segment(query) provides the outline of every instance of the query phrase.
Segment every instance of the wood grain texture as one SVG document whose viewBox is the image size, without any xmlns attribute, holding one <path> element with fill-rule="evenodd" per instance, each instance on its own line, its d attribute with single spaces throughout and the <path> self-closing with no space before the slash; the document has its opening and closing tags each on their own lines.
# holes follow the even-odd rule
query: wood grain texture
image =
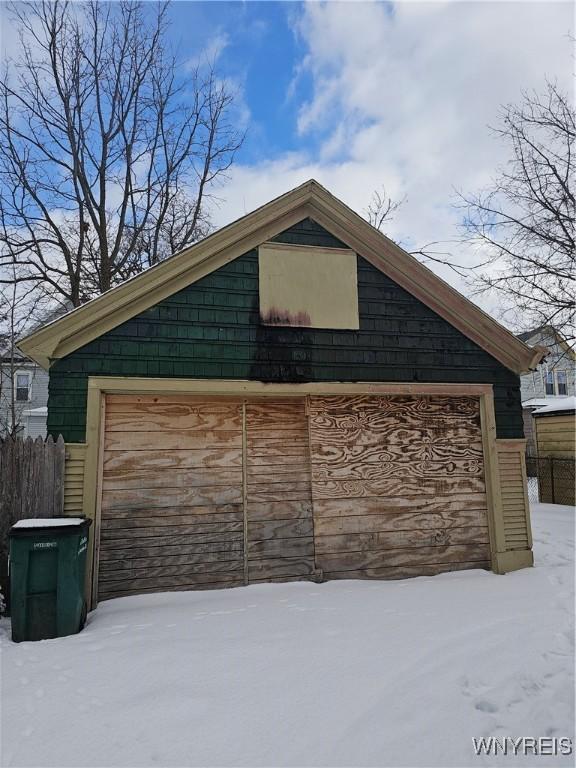
<svg viewBox="0 0 576 768">
<path fill-rule="evenodd" d="M 380 497 L 385 498 L 402 496 L 414 500 L 420 497 L 428 496 L 432 497 L 482 493 L 485 489 L 483 478 L 430 478 L 424 479 L 408 478 L 384 478 L 378 479 L 360 480 L 354 479 L 332 480 L 314 480 L 314 499 Z"/>
<path fill-rule="evenodd" d="M 168 451 L 146 450 L 133 451 L 127 450 L 105 452 L 103 465 L 104 470 L 113 476 L 113 471 L 150 470 L 167 470 L 174 469 L 227 468 L 238 467 L 241 471 L 242 463 L 242 454 L 237 448 L 227 449 L 207 449 L 202 448 L 185 450 L 173 449 Z"/>
<path fill-rule="evenodd" d="M 125 508 L 132 509 L 151 507 L 162 507 L 178 505 L 183 505 L 187 506 L 198 505 L 241 503 L 242 495 L 241 485 L 231 486 L 218 486 L 209 486 L 181 488 L 145 488 L 104 490 L 102 494 L 102 505 L 107 510 L 112 510 Z"/>
<path fill-rule="evenodd" d="M 235 447 L 240 449 L 242 445 L 242 431 L 231 431 L 227 430 L 217 431 L 194 429 L 178 429 L 173 427 L 160 432 L 156 430 L 147 431 L 105 432 L 104 451 L 130 451 L 143 450 L 148 451 L 152 445 L 159 451 L 175 449 L 180 450 L 206 448 L 214 449 Z"/>
<path fill-rule="evenodd" d="M 243 584 L 242 574 L 236 571 L 228 572 L 194 573 L 177 576 L 168 575 L 155 576 L 150 578 L 142 576 L 127 579 L 125 574 L 118 574 L 116 579 L 105 580 L 99 587 L 99 599 L 107 599 L 120 596 L 162 591 L 205 589 L 218 587 L 225 588 L 233 586 L 239 586 Z"/>
<path fill-rule="evenodd" d="M 324 572 L 324 577 L 330 580 L 341 579 L 347 580 L 352 579 L 373 579 L 378 580 L 391 579 L 403 579 L 424 576 L 432 576 L 448 572 L 472 569 L 480 569 L 489 570 L 491 566 L 490 559 L 483 561 L 478 560 L 429 564 L 424 564 L 392 566 L 377 568 L 366 568 L 358 570 L 349 570 L 329 572 Z"/>
<path fill-rule="evenodd" d="M 480 544 L 463 545 L 410 547 L 405 549 L 384 549 L 377 551 L 366 551 L 331 553 L 323 554 L 320 562 L 323 570 L 328 572 L 333 571 L 358 570 L 399 566 L 432 565 L 443 563 L 459 562 L 486 561 L 490 559 L 490 554 L 488 544 Z"/>
<path fill-rule="evenodd" d="M 179 488 L 214 486 L 235 486 L 242 483 L 242 471 L 240 467 L 232 469 L 225 469 L 221 467 L 212 468 L 198 467 L 199 468 L 191 467 L 180 469 L 143 470 L 139 469 L 125 470 L 108 470 L 103 480 L 103 489 L 107 491 L 111 490 Z"/>
<path fill-rule="evenodd" d="M 107 399 L 103 460 L 99 587 L 99 598 L 153 591 L 238 584 L 242 578 L 244 563 L 242 447 L 242 402 L 236 398 L 214 399 L 191 396 L 111 395 Z"/>
<path fill-rule="evenodd" d="M 246 571 L 249 583 L 315 578 L 320 569 L 326 578 L 389 578 L 470 567 L 488 567 L 490 559 L 479 399 L 465 396 L 359 395 L 221 401 L 184 396 L 110 396 L 103 461 L 100 591 L 101 598 L 163 589 L 214 588 L 243 583 Z M 521 487 L 513 482 L 505 489 L 507 532 L 514 547 L 522 535 Z M 514 479 L 517 467 L 515 454 L 507 452 L 502 471 Z"/>
<path fill-rule="evenodd" d="M 246 406 L 246 453 L 247 545 L 249 582 L 277 578 L 305 578 L 312 575 L 315 568 L 308 426 L 305 400 L 248 402 Z"/>
<path fill-rule="evenodd" d="M 386 515 L 390 516 L 404 513 L 420 515 L 437 514 L 444 520 L 447 526 L 450 520 L 467 519 L 464 513 L 482 511 L 486 508 L 486 497 L 484 493 L 474 494 L 455 494 L 451 496 L 437 496 L 433 498 L 424 497 L 416 500 L 406 497 L 381 497 L 326 499 L 314 500 L 314 513 L 316 521 L 324 517 L 345 517 L 359 515 Z"/>
<path fill-rule="evenodd" d="M 372 532 L 398 530 L 428 530 L 432 529 L 446 531 L 451 528 L 469 524 L 470 525 L 486 525 L 485 509 L 457 511 L 451 514 L 445 511 L 438 513 L 427 514 L 420 511 L 405 512 L 397 514 L 380 514 L 345 516 L 336 518 L 319 518 L 314 520 L 314 528 L 316 537 L 323 534 L 360 534 L 366 532 Z"/>
<path fill-rule="evenodd" d="M 390 550 L 412 547 L 434 546 L 462 544 L 489 544 L 488 528 L 484 526 L 466 526 L 447 529 L 442 528 L 414 529 L 404 529 L 361 534 L 351 536 L 347 534 L 333 535 L 317 535 L 315 539 L 316 553 L 321 554 L 358 551 L 364 552 L 369 551 Z"/>
<path fill-rule="evenodd" d="M 199 532 L 193 526 L 191 530 L 185 531 L 160 530 L 157 535 L 151 535 L 147 531 L 144 537 L 134 537 L 130 538 L 112 530 L 105 536 L 107 540 L 106 551 L 110 552 L 110 558 L 120 560 L 125 556 L 120 553 L 125 550 L 133 552 L 150 547 L 191 547 L 207 547 L 206 551 L 212 551 L 211 547 L 226 548 L 230 545 L 243 551 L 244 541 L 242 529 L 236 528 L 232 531 L 224 532 L 218 527 Z"/>
<path fill-rule="evenodd" d="M 414 576 L 420 565 L 433 570 L 465 563 L 490 561 L 479 399 L 474 397 L 412 396 L 364 396 L 322 396 L 310 398 L 311 460 L 316 564 L 329 578 L 345 572 L 367 576 L 397 577 L 398 568 L 410 567 Z"/>
<path fill-rule="evenodd" d="M 216 555 L 222 554 L 225 558 L 229 553 L 235 553 L 243 550 L 243 540 L 225 542 L 219 541 L 201 544 L 197 542 L 196 537 L 180 538 L 172 537 L 173 544 L 167 544 L 163 538 L 156 546 L 149 544 L 153 540 L 148 538 L 143 546 L 123 547 L 120 541 L 116 550 L 110 545 L 100 559 L 101 565 L 107 561 L 113 561 L 117 567 L 126 560 L 145 560 L 157 558 L 189 555 L 193 556 Z M 185 545 L 184 541 L 193 541 Z M 133 546 L 139 542 L 132 542 Z M 238 556 L 234 554 L 234 559 Z"/>
</svg>

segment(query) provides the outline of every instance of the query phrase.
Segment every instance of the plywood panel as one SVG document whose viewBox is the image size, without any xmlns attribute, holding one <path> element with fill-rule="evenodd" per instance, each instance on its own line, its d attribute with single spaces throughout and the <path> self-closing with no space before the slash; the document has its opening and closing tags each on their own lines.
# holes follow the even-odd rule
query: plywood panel
<svg viewBox="0 0 576 768">
<path fill-rule="evenodd" d="M 329 577 L 339 578 L 342 573 L 371 577 L 398 578 L 399 569 L 409 568 L 415 576 L 421 567 L 435 572 L 473 563 L 486 564 L 490 557 L 479 400 L 471 397 L 359 396 L 348 397 L 328 396 L 310 398 L 311 469 L 317 566 Z"/>
<path fill-rule="evenodd" d="M 265 243 L 259 247 L 259 302 L 261 322 L 267 325 L 302 326 L 316 328 L 341 329 L 357 329 L 359 325 L 357 258 L 353 251 L 342 249 L 327 249 L 320 247 L 307 248 L 276 243 Z"/>
<path fill-rule="evenodd" d="M 195 429 L 181 429 L 173 428 L 162 431 L 155 430 L 147 431 L 106 432 L 104 443 L 105 451 L 128 451 L 143 450 L 148 451 L 152 445 L 157 451 L 196 449 L 222 449 L 235 447 L 239 449 L 242 447 L 242 431 L 223 430 L 215 431 Z"/>
<path fill-rule="evenodd" d="M 243 584 L 242 572 L 236 571 L 230 572 L 218 572 L 183 574 L 179 576 L 156 575 L 150 578 L 145 576 L 126 578 L 126 574 L 118 574 L 116 579 L 105 579 L 101 586 L 99 583 L 99 593 L 100 599 L 107 599 L 120 596 L 150 592 L 182 590 L 204 589 L 221 587 L 226 588 Z"/>
<path fill-rule="evenodd" d="M 423 496 L 450 496 L 454 494 L 483 493 L 485 486 L 482 478 L 447 478 L 439 479 L 433 478 L 423 479 L 389 478 L 385 477 L 366 480 L 347 479 L 339 480 L 314 480 L 314 499 L 377 497 L 385 498 L 402 496 L 414 500 Z"/>
<path fill-rule="evenodd" d="M 316 578 L 321 570 L 326 578 L 391 578 L 490 565 L 483 455 L 478 399 L 470 397 L 350 396 L 240 400 L 174 396 L 117 396 L 111 396 L 107 409 L 102 481 L 100 598 L 168 589 L 216 588 L 250 582 Z M 502 463 L 508 541 L 516 548 L 522 536 L 522 486 L 518 484 L 515 457 L 507 453 Z"/>
<path fill-rule="evenodd" d="M 244 582 L 244 532 L 242 450 L 242 401 L 228 398 L 223 400 L 183 396 L 112 396 L 107 397 L 105 427 L 101 507 L 101 532 L 99 582 L 99 598 L 153 591 L 203 587 L 233 586 Z"/>
<path fill-rule="evenodd" d="M 466 526 L 448 529 L 437 528 L 424 529 L 384 531 L 354 535 L 317 535 L 315 540 L 316 552 L 321 553 L 332 553 L 358 551 L 371 551 L 388 550 L 412 547 L 433 546 L 463 544 L 489 544 L 488 528 L 484 526 Z"/>
<path fill-rule="evenodd" d="M 358 515 L 329 518 L 317 518 L 314 522 L 314 528 L 316 536 L 323 534 L 358 534 L 366 532 L 397 530 L 446 530 L 463 525 L 486 525 L 486 519 L 485 510 L 472 510 L 458 511 L 451 516 L 447 513 L 441 514 L 428 514 L 418 511 L 396 514 L 384 514 Z"/>
<path fill-rule="evenodd" d="M 176 540 L 174 536 L 174 543 L 166 544 L 163 539 L 156 545 L 150 545 L 151 539 L 146 540 L 143 546 L 122 547 L 122 543 L 118 542 L 118 548 L 108 547 L 105 553 L 101 553 L 100 561 L 102 565 L 107 561 L 113 561 L 117 566 L 126 560 L 148 560 L 148 558 L 170 557 L 188 555 L 223 555 L 223 559 L 230 553 L 235 553 L 243 550 L 243 540 L 225 542 L 219 541 L 210 543 L 198 544 L 195 537 L 188 537 L 187 541 L 192 541 L 192 543 L 183 544 L 184 538 Z M 234 559 L 238 556 L 234 554 Z"/>
<path fill-rule="evenodd" d="M 490 556 L 488 544 L 469 544 L 471 545 L 432 546 L 412 547 L 404 549 L 385 549 L 374 551 L 365 551 L 332 553 L 322 554 L 323 568 L 328 571 L 358 570 L 399 566 L 432 565 L 442 563 L 480 561 L 487 561 Z"/>
<path fill-rule="evenodd" d="M 308 426 L 305 399 L 289 401 L 248 402 L 246 406 L 246 481 L 248 573 L 250 582 L 281 578 L 307 578 L 314 574 L 314 545 Z M 290 461 L 284 465 L 285 457 L 290 457 Z"/>
<path fill-rule="evenodd" d="M 104 508 L 110 510 L 127 508 L 134 509 L 149 507 L 162 507 L 178 505 L 196 505 L 240 503 L 242 499 L 242 488 L 241 484 L 225 486 L 209 486 L 182 488 L 144 488 L 104 490 L 102 494 L 102 503 Z"/>
<path fill-rule="evenodd" d="M 486 507 L 486 497 L 485 493 L 430 497 L 424 497 L 417 500 L 402 496 L 385 498 L 377 497 L 359 498 L 323 499 L 314 500 L 314 510 L 315 520 L 324 517 L 345 517 L 359 515 L 381 514 L 394 515 L 400 513 L 417 514 L 423 517 L 427 514 L 438 514 L 447 526 L 451 520 L 465 519 L 465 513 L 471 513 L 482 512 Z"/>
<path fill-rule="evenodd" d="M 390 579 L 403 579 L 421 576 L 432 576 L 448 572 L 472 569 L 481 569 L 488 570 L 491 564 L 489 558 L 483 561 L 479 560 L 428 564 L 423 564 L 392 566 L 377 568 L 365 568 L 358 570 L 330 571 L 324 573 L 325 578 L 332 580 L 337 579 L 373 579 L 377 580 Z"/>
<path fill-rule="evenodd" d="M 242 452 L 236 448 L 228 449 L 205 449 L 201 448 L 185 450 L 174 449 L 168 450 L 106 451 L 104 455 L 103 466 L 109 477 L 113 476 L 113 471 L 134 470 L 186 469 L 185 468 L 199 469 L 203 467 L 210 468 L 242 468 Z"/>
</svg>

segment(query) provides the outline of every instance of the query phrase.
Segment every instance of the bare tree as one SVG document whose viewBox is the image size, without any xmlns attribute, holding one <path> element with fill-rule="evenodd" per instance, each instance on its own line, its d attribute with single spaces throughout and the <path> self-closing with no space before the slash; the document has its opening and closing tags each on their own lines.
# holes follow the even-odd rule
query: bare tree
<svg viewBox="0 0 576 768">
<path fill-rule="evenodd" d="M 381 188 L 373 191 L 371 199 L 367 207 L 364 211 L 365 217 L 372 226 L 381 231 L 387 224 L 393 220 L 394 215 L 397 211 L 406 201 L 405 197 L 399 200 L 395 200 L 388 194 L 384 185 Z"/>
<path fill-rule="evenodd" d="M 461 194 L 461 204 L 465 214 L 463 227 L 466 240 L 478 248 L 488 262 L 488 269 L 473 271 L 472 282 L 478 292 L 496 291 L 506 305 L 516 312 L 519 321 L 525 328 L 548 325 L 553 326 L 567 339 L 574 340 L 574 313 L 576 305 L 576 241 L 575 165 L 576 115 L 568 97 L 550 82 L 543 94 L 524 92 L 520 104 L 503 107 L 500 124 L 495 130 L 509 148 L 510 160 L 500 170 L 488 189 L 472 195 Z"/>
<path fill-rule="evenodd" d="M 41 1 L 15 4 L 10 8 L 21 37 L 21 56 L 0 79 L 0 237 L 2 244 L 0 259 L 18 265 L 18 280 L 42 285 L 49 293 L 76 306 L 205 235 L 210 228 L 207 205 L 217 184 L 230 166 L 243 138 L 232 123 L 233 95 L 211 67 L 180 68 L 167 43 L 168 6 L 133 2 L 105 3 L 95 0 L 79 3 Z"/>
</svg>

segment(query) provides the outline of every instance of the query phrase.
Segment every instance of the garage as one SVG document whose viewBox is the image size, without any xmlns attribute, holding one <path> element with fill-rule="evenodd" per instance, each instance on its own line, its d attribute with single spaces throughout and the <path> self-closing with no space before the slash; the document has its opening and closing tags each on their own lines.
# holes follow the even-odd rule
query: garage
<svg viewBox="0 0 576 768">
<path fill-rule="evenodd" d="M 312 179 L 29 335 L 19 343 L 23 353 L 49 371 L 48 430 L 56 440 L 61 433 L 66 445 L 64 514 L 92 518 L 87 579 L 91 609 L 102 599 L 161 590 L 211 589 L 296 579 L 400 578 L 467 568 L 488 568 L 499 574 L 533 565 L 519 374 L 536 368 L 547 350 L 527 346 Z"/>
<path fill-rule="evenodd" d="M 490 565 L 489 542 L 479 398 L 415 397 L 359 395 L 268 398 L 211 398 L 180 395 L 107 395 L 105 405 L 98 590 L 99 599 L 149 591 L 225 587 L 275 580 L 351 578 L 394 578 Z"/>
</svg>

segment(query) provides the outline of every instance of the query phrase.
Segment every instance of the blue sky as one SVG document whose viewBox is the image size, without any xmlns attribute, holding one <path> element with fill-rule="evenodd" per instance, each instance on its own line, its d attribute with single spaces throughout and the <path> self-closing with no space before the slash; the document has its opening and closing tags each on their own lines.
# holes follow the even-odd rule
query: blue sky
<svg viewBox="0 0 576 768">
<path fill-rule="evenodd" d="M 171 15 L 173 22 L 172 34 L 184 61 L 190 52 L 195 57 L 203 48 L 211 58 L 214 53 L 214 45 L 219 52 L 217 59 L 218 70 L 237 84 L 241 91 L 243 101 L 250 113 L 249 128 L 241 156 L 244 163 L 256 162 L 264 155 L 273 156 L 277 153 L 302 149 L 302 137 L 297 136 L 295 106 L 298 100 L 310 98 L 311 92 L 311 78 L 304 73 L 297 81 L 297 89 L 291 98 L 289 92 L 295 81 L 295 74 L 306 52 L 304 43 L 295 32 L 292 24 L 300 12 L 298 3 L 255 2 L 190 2 L 183 0 L 172 5 Z M 305 146 L 313 152 L 314 137 L 306 139 Z"/>
</svg>

